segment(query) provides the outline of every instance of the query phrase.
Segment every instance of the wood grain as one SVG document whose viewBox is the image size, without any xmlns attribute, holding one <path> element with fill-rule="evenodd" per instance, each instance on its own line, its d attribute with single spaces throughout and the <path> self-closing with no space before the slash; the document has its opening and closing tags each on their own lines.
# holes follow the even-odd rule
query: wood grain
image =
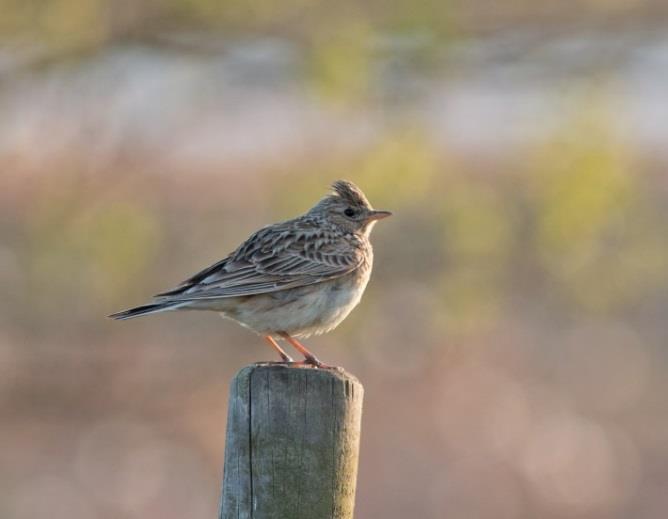
<svg viewBox="0 0 668 519">
<path fill-rule="evenodd" d="M 228 420 L 220 519 L 352 519 L 353 515 L 358 459 L 363 392 L 363 388 L 357 379 L 341 370 L 289 366 L 278 364 L 256 364 L 243 368 L 232 381 L 229 401 Z"/>
</svg>

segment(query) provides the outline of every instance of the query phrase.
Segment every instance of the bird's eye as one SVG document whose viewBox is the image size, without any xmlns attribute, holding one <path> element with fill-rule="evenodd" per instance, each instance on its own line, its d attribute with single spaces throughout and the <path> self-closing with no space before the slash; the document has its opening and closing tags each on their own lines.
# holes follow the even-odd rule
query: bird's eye
<svg viewBox="0 0 668 519">
<path fill-rule="evenodd" d="M 348 217 L 352 217 L 356 215 L 356 211 L 355 210 L 351 208 L 347 208 L 346 210 L 345 208 L 344 214 Z"/>
</svg>

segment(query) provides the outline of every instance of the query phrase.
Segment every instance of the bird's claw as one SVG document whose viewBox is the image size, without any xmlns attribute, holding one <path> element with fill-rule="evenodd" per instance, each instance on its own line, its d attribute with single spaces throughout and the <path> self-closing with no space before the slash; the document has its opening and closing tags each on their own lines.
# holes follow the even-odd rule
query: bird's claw
<svg viewBox="0 0 668 519">
<path fill-rule="evenodd" d="M 292 363 L 295 365 L 308 366 L 319 369 L 336 369 L 336 367 L 328 365 L 320 361 L 317 357 L 313 356 L 308 356 L 302 361 Z"/>
</svg>

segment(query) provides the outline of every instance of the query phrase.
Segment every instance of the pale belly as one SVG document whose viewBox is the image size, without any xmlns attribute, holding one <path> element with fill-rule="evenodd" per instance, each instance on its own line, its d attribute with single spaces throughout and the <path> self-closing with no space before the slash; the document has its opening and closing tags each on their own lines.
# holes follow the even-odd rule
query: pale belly
<svg viewBox="0 0 668 519">
<path fill-rule="evenodd" d="M 275 335 L 279 332 L 285 332 L 296 337 L 305 337 L 325 333 L 337 327 L 359 302 L 369 280 L 370 269 L 365 269 L 337 279 L 296 289 L 292 289 L 269 294 L 253 296 L 239 300 L 221 311 L 223 317 L 230 318 L 260 334 L 267 335 Z"/>
</svg>

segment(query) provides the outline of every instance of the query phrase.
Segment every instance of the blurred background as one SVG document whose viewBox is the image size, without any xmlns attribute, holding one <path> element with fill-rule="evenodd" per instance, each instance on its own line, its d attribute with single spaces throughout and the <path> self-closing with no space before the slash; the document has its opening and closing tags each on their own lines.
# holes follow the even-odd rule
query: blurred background
<svg viewBox="0 0 668 519">
<path fill-rule="evenodd" d="M 227 254 L 259 226 L 305 212 L 338 177 L 358 182 L 375 206 L 396 213 L 375 229 L 376 268 L 362 305 L 334 333 L 306 341 L 325 362 L 342 365 L 364 382 L 366 394 L 356 516 L 360 518 L 661 518 L 668 509 L 668 142 L 668 5 L 660 0 L 573 0 L 566 2 L 409 1 L 141 0 L 0 0 L 0 517 L 5 518 L 215 518 L 223 458 L 228 383 L 238 368 L 273 355 L 261 339 L 211 313 L 165 314 L 123 323 L 106 320 L 106 314 L 140 303 Z"/>
</svg>

